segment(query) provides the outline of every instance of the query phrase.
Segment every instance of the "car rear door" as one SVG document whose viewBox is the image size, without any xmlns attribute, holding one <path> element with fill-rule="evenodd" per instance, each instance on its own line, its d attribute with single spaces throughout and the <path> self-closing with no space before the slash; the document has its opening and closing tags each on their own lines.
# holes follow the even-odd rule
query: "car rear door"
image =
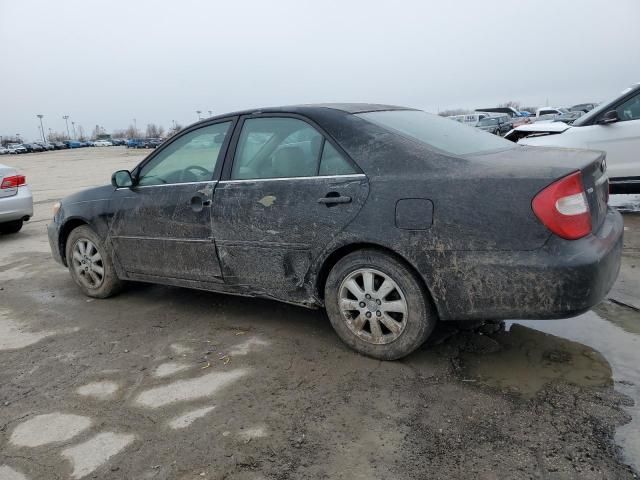
<svg viewBox="0 0 640 480">
<path fill-rule="evenodd" d="M 233 147 L 225 162 L 225 173 L 214 194 L 213 227 L 225 282 L 256 292 L 291 301 L 303 301 L 305 294 L 304 281 L 311 262 L 325 249 L 327 245 L 357 214 L 366 199 L 368 192 L 368 179 L 335 143 L 305 119 L 292 116 L 262 114 L 242 118 L 232 141 Z"/>
<path fill-rule="evenodd" d="M 158 278 L 210 282 L 221 282 L 221 270 L 212 233 L 211 210 L 213 195 L 221 169 L 221 160 L 226 150 L 234 122 L 233 118 L 188 130 L 153 155 L 134 172 L 136 183 L 132 188 L 118 188 L 113 197 L 114 215 L 110 232 L 110 239 L 120 264 L 130 277 L 151 280 Z"/>
</svg>

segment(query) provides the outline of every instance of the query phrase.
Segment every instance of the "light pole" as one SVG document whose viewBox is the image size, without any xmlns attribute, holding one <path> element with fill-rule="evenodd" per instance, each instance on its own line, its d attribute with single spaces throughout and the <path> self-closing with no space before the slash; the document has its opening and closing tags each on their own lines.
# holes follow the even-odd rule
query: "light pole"
<svg viewBox="0 0 640 480">
<path fill-rule="evenodd" d="M 134 138 L 136 138 L 138 137 L 137 126 L 136 118 L 133 118 L 134 128 Z"/>
<path fill-rule="evenodd" d="M 47 129 L 49 130 L 49 135 L 48 139 L 50 143 L 52 136 L 52 130 L 51 128 Z"/>
<path fill-rule="evenodd" d="M 37 114 L 39 115 L 35 115 L 39 118 L 40 122 L 40 125 L 43 142 L 46 142 L 43 124 L 42 120 L 43 116 L 42 114 Z"/>
<path fill-rule="evenodd" d="M 201 120 L 201 116 L 199 115 L 203 112 L 199 110 L 196 111 L 196 112 L 198 116 L 198 120 Z"/>
<path fill-rule="evenodd" d="M 66 123 L 67 132 L 68 136 L 68 140 L 70 140 L 70 135 L 69 131 L 68 122 L 69 117 L 70 116 L 66 115 L 62 117 L 65 121 Z"/>
<path fill-rule="evenodd" d="M 75 128 L 75 123 L 76 122 L 72 121 L 72 126 L 74 133 L 74 139 L 77 139 L 77 136 Z"/>
</svg>

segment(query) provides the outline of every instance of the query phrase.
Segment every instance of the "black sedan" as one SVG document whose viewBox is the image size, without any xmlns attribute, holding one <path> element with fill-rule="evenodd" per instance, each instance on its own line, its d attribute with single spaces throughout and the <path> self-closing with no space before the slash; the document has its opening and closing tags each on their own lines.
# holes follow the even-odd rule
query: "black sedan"
<svg viewBox="0 0 640 480">
<path fill-rule="evenodd" d="M 127 280 L 166 284 L 283 301 L 313 308 L 324 307 L 339 337 L 359 352 L 381 359 L 398 359 L 423 344 L 438 321 L 521 318 L 561 318 L 576 315 L 599 303 L 611 287 L 619 270 L 623 228 L 621 215 L 608 207 L 608 185 L 603 152 L 519 146 L 498 137 L 415 109 L 367 104 L 329 104 L 244 111 L 204 120 L 180 132 L 145 158 L 134 170 L 114 172 L 112 184 L 79 192 L 60 201 L 48 230 L 54 258 L 68 267 L 73 280 L 87 296 L 102 298 L 116 294 Z"/>
</svg>

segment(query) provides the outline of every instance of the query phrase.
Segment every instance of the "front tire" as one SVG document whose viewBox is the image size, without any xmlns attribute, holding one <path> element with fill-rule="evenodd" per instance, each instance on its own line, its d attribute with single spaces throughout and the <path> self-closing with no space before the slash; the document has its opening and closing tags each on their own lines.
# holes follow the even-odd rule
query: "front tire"
<svg viewBox="0 0 640 480">
<path fill-rule="evenodd" d="M 117 277 L 110 252 L 105 247 L 102 241 L 90 227 L 85 225 L 75 228 L 69 235 L 66 245 L 66 258 L 71 277 L 85 295 L 95 298 L 106 298 L 117 294 L 122 288 L 122 283 Z"/>
<path fill-rule="evenodd" d="M 17 233 L 22 229 L 23 225 L 23 219 L 14 221 L 7 222 L 0 224 L 0 234 L 13 234 Z"/>
<path fill-rule="evenodd" d="M 328 316 L 334 329 L 342 341 L 361 354 L 383 360 L 393 360 L 401 358 L 411 353 L 422 345 L 431 333 L 437 322 L 437 315 L 418 277 L 402 262 L 388 254 L 374 250 L 360 250 L 349 254 L 337 262 L 329 274 L 325 287 L 325 305 Z"/>
</svg>

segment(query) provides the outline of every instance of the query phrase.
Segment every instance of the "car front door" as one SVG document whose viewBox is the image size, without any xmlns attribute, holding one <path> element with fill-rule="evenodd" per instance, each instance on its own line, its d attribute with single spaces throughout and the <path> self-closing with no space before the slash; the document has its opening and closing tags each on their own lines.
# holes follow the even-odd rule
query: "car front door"
<svg viewBox="0 0 640 480">
<path fill-rule="evenodd" d="M 610 109 L 617 111 L 619 121 L 608 124 L 597 124 L 579 127 L 575 127 L 573 134 L 581 136 L 587 148 L 607 151 L 608 176 L 612 178 L 640 176 L 640 135 L 640 92 L 629 99 Z"/>
<path fill-rule="evenodd" d="M 212 233 L 211 208 L 215 187 L 234 121 L 231 119 L 196 128 L 185 132 L 153 155 L 134 171 L 134 186 L 127 188 L 118 188 L 113 196 L 114 215 L 110 232 L 110 240 L 114 248 L 116 258 L 129 277 L 137 279 L 150 280 L 159 278 L 208 282 L 221 282 L 221 272 Z"/>
<path fill-rule="evenodd" d="M 285 116 L 253 115 L 242 119 L 242 127 L 237 129 L 232 142 L 235 147 L 225 163 L 225 173 L 214 193 L 213 226 L 225 282 L 258 294 L 273 296 L 283 300 L 304 302 L 309 297 L 305 279 L 311 263 L 358 213 L 368 195 L 368 182 L 366 177 L 341 149 L 314 126 L 302 119 Z"/>
</svg>

